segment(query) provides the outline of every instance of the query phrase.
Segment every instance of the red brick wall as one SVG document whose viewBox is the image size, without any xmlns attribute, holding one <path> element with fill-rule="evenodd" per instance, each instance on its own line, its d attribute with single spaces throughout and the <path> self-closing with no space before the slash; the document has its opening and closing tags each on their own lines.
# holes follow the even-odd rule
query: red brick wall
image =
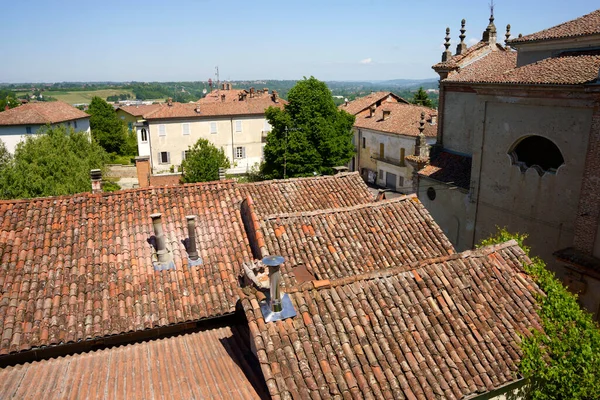
<svg viewBox="0 0 600 400">
<path fill-rule="evenodd" d="M 595 105 L 590 132 L 588 148 L 586 156 L 584 173 L 577 215 L 575 223 L 575 230 L 574 247 L 591 255 L 593 251 L 600 214 L 600 105 Z"/>
<path fill-rule="evenodd" d="M 150 182 L 149 183 L 150 171 L 150 165 L 149 158 L 136 158 L 136 164 L 137 176 L 140 188 L 144 188 L 149 186 Z"/>
</svg>

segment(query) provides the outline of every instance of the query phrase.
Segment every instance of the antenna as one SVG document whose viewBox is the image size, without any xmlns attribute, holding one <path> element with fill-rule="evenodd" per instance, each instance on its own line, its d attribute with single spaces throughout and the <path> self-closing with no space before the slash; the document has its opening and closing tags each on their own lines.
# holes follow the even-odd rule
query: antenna
<svg viewBox="0 0 600 400">
<path fill-rule="evenodd" d="M 494 7 L 495 5 L 494 0 L 491 0 L 491 2 L 489 4 L 491 15 L 492 17 L 494 14 Z"/>
<path fill-rule="evenodd" d="M 215 68 L 216 69 L 216 73 L 215 73 L 217 80 L 217 90 L 219 90 L 220 86 L 219 73 L 219 69 L 217 65 Z"/>
</svg>

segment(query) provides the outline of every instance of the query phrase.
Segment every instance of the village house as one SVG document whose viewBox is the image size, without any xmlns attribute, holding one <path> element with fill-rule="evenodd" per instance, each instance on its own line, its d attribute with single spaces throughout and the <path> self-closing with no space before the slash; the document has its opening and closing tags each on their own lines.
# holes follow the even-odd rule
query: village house
<svg viewBox="0 0 600 400">
<path fill-rule="evenodd" d="M 435 144 L 437 112 L 429 108 L 411 104 L 390 92 L 376 92 L 342 105 L 338 108 L 353 114 L 356 118 L 353 128 L 353 142 L 356 148 L 356 154 L 351 161 L 349 167 L 350 171 L 360 171 L 365 181 L 403 193 L 413 193 L 413 166 L 406 162 L 405 156 L 414 155 L 420 130 L 421 113 L 425 113 L 426 124 L 423 131 L 427 145 Z"/>
<path fill-rule="evenodd" d="M 534 297 L 540 291 L 521 266 L 530 261 L 514 241 L 458 254 L 415 195 L 389 200 L 375 199 L 357 172 L 320 177 L 300 178 L 244 184 L 223 181 L 24 200 L 0 200 L 0 288 L 0 397 L 169 398 L 399 398 L 408 397 L 493 398 L 517 389 L 524 383 L 518 371 L 521 335 L 530 335 L 530 327 L 541 328 Z"/>
<path fill-rule="evenodd" d="M 165 103 L 155 106 L 149 106 L 135 125 L 137 136 L 139 157 L 148 157 L 153 174 L 164 172 L 177 172 L 189 149 L 201 138 L 209 140 L 215 146 L 223 149 L 231 164 L 231 168 L 227 172 L 231 174 L 244 174 L 263 160 L 263 151 L 267 133 L 272 129 L 265 117 L 265 110 L 269 107 L 283 107 L 285 100 L 279 98 L 277 92 L 268 93 L 268 89 L 256 91 L 253 87 L 248 90 L 233 90 L 228 83 L 225 88 L 211 93 L 206 97 L 195 103 L 179 103 L 169 100 Z M 130 106 L 126 112 L 135 113 Z"/>
<path fill-rule="evenodd" d="M 466 22 L 462 20 L 460 40 L 455 55 L 450 50 L 450 28 L 446 30 L 446 48 L 441 61 L 432 67 L 440 76 L 440 111 L 436 142 L 429 160 L 414 160 L 420 167 L 417 186 L 420 199 L 458 250 L 469 249 L 502 226 L 513 232 L 527 233 L 533 254 L 540 256 L 572 290 L 580 294 L 579 301 L 598 318 L 600 314 L 600 194 L 599 188 L 600 127 L 600 9 L 579 18 L 542 31 L 510 40 L 510 24 L 506 29 L 504 45 L 499 42 L 493 14 L 480 42 L 467 49 L 465 41 Z"/>
<path fill-rule="evenodd" d="M 135 124 L 143 122 L 144 118 L 144 115 L 149 113 L 153 111 L 159 107 L 159 104 L 141 104 L 137 105 L 127 105 L 119 106 L 115 111 L 119 119 L 123 120 L 127 127 L 130 132 L 135 132 Z"/>
<path fill-rule="evenodd" d="M 4 111 L 0 113 L 0 138 L 4 143 L 7 149 L 10 153 L 14 153 L 18 143 L 24 140 L 27 136 L 35 134 L 46 126 L 54 126 L 63 125 L 76 131 L 90 133 L 89 115 L 82 111 L 66 103 L 59 101 L 52 102 L 32 102 Z"/>
</svg>

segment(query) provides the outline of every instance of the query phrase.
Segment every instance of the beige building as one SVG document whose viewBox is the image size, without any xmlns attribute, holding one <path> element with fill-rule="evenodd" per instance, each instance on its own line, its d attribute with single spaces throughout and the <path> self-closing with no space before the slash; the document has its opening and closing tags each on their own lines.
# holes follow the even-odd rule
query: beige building
<svg viewBox="0 0 600 400">
<path fill-rule="evenodd" d="M 285 101 L 279 98 L 276 92 L 270 93 L 266 90 L 255 91 L 252 87 L 250 90 L 218 90 L 198 102 L 185 104 L 172 102 L 168 102 L 143 115 L 143 121 L 136 124 L 139 156 L 149 156 L 152 172 L 157 173 L 178 171 L 188 149 L 201 138 L 207 139 L 217 147 L 222 148 L 229 159 L 232 166 L 227 173 L 238 174 L 245 173 L 262 161 L 266 136 L 271 128 L 265 117 L 265 110 L 269 107 L 283 107 Z"/>
<path fill-rule="evenodd" d="M 600 9 L 582 17 L 540 32 L 510 40 L 510 24 L 507 28 L 505 45 L 498 44 L 493 15 L 480 42 L 468 49 L 464 42 L 465 24 L 463 19 L 457 53 L 451 54 L 449 28 L 442 62 L 432 66 L 440 76 L 440 111 L 437 138 L 429 164 L 418 172 L 418 189 L 419 197 L 458 250 L 468 249 L 495 232 L 497 226 L 505 226 L 509 231 L 528 233 L 533 255 L 541 256 L 573 290 L 581 293 L 580 300 L 597 318 L 600 314 L 600 86 Z"/>
</svg>

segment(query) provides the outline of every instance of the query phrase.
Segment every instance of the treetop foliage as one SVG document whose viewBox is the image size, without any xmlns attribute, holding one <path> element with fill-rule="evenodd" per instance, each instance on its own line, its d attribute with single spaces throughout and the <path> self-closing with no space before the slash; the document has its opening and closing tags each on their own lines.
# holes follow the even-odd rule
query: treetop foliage
<svg viewBox="0 0 600 400">
<path fill-rule="evenodd" d="M 261 172 L 268 178 L 281 178 L 285 177 L 306 176 L 314 173 L 327 174 L 333 172 L 332 167 L 347 164 L 355 152 L 352 142 L 352 127 L 356 117 L 337 108 L 326 84 L 310 76 L 299 82 L 289 91 L 288 101 L 283 110 L 273 107 L 267 109 L 265 115 L 272 127 L 272 131 L 268 134 L 265 149 L 265 159 Z"/>
<path fill-rule="evenodd" d="M 182 163 L 183 172 L 182 179 L 183 183 L 188 183 L 212 181 L 219 179 L 219 168 L 230 168 L 230 163 L 222 148 L 215 147 L 212 143 L 205 139 L 199 139 L 188 151 L 185 159 Z"/>
<path fill-rule="evenodd" d="M 125 123 L 119 119 L 112 106 L 99 97 L 93 97 L 88 109 L 90 116 L 90 126 L 93 138 L 108 152 L 111 153 L 132 155 L 137 153 L 137 145 L 132 145 L 135 140 L 135 133 L 133 137 L 128 136 Z"/>
<path fill-rule="evenodd" d="M 600 328 L 589 313 L 581 309 L 577 301 L 577 296 L 570 293 L 546 266 L 541 259 L 533 257 L 532 264 L 524 266 L 525 271 L 530 275 L 546 295 L 537 297 L 539 308 L 538 313 L 542 321 L 543 331 L 533 330 L 531 336 L 523 338 L 521 345 L 523 352 L 520 368 L 522 375 L 529 380 L 526 389 L 529 398 L 536 400 L 565 399 L 583 400 L 600 399 Z M 529 247 L 522 246 L 527 234 L 513 234 L 500 228 L 495 236 L 483 241 L 480 246 L 501 243 L 514 238 L 528 255 Z"/>
<path fill-rule="evenodd" d="M 433 103 L 429 98 L 428 94 L 423 89 L 423 87 L 420 87 L 418 91 L 416 92 L 411 101 L 414 104 L 423 106 L 431 108 L 433 107 Z"/>
<path fill-rule="evenodd" d="M 68 132 L 64 126 L 46 127 L 43 133 L 27 136 L 25 140 L 17 145 L 14 157 L 8 161 L 0 171 L 0 197 L 4 199 L 27 198 L 73 194 L 91 190 L 90 169 L 103 169 L 108 157 L 104 150 L 84 132 L 75 132 L 71 128 Z"/>
</svg>

